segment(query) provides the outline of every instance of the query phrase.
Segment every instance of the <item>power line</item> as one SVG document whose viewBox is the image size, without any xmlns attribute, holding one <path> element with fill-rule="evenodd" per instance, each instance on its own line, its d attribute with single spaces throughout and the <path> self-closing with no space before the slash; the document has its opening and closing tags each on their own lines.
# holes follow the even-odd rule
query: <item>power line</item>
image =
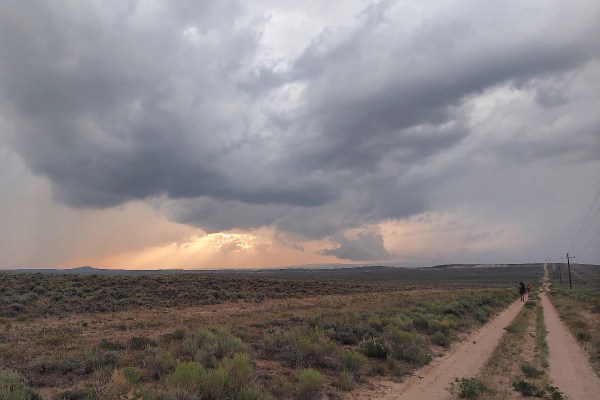
<svg viewBox="0 0 600 400">
<path fill-rule="evenodd" d="M 578 238 L 587 222 L 588 218 L 598 199 L 600 195 L 600 189 L 599 189 L 584 219 L 581 224 L 577 233 L 573 239 L 569 247 L 569 251 L 570 250 L 572 249 L 575 242 Z M 598 213 L 597 211 L 594 215 L 594 216 L 593 220 Z M 587 228 L 586 231 L 587 233 Z"/>
<path fill-rule="evenodd" d="M 600 214 L 600 206 L 596 211 L 593 216 L 588 222 L 585 229 L 584 230 L 581 237 L 582 239 L 586 237 L 586 235 L 589 229 L 592 225 L 597 216 Z"/>
<path fill-rule="evenodd" d="M 600 236 L 600 230 L 599 232 L 592 236 L 591 240 L 580 250 L 578 251 L 582 253 L 583 253 L 589 246 L 597 240 L 598 240 L 597 237 Z"/>
</svg>

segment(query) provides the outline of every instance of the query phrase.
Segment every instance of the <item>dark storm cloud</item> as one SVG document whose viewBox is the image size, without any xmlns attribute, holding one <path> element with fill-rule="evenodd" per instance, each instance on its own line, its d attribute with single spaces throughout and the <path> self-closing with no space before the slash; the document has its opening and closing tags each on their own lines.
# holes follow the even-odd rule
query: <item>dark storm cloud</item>
<svg viewBox="0 0 600 400">
<path fill-rule="evenodd" d="M 365 261 L 386 260 L 392 257 L 385 248 L 382 234 L 380 232 L 367 230 L 358 233 L 355 238 L 350 238 L 342 236 L 334 237 L 338 247 L 322 250 L 320 254 L 337 256 L 337 258 L 354 261 Z"/>
<path fill-rule="evenodd" d="M 535 100 L 550 113 L 575 101 L 566 96 L 570 83 L 559 78 L 598 59 L 598 8 L 590 2 L 587 20 L 564 12 L 561 31 L 550 26 L 562 9 L 556 2 L 542 10 L 521 3 L 462 3 L 417 22 L 403 20 L 397 3 L 385 1 L 365 7 L 351 26 L 326 28 L 284 69 L 261 64 L 261 39 L 266 21 L 265 16 L 247 18 L 243 4 L 235 1 L 206 2 L 176 1 L 150 4 L 134 1 L 91 2 L 60 4 L 47 1 L 5 1 L 0 4 L 0 112 L 15 128 L 14 146 L 31 170 L 51 180 L 56 198 L 75 207 L 108 207 L 139 199 L 166 199 L 159 208 L 174 220 L 212 231 L 269 225 L 312 238 L 335 237 L 340 246 L 323 253 L 349 259 L 388 258 L 380 233 L 359 235 L 368 248 L 339 234 L 344 230 L 427 211 L 430 191 L 446 174 L 466 168 L 460 165 L 425 175 L 413 172 L 467 141 L 474 133 L 463 103 L 489 90 L 507 84 L 535 90 Z M 580 126 L 582 139 L 575 148 L 561 147 L 562 139 L 536 146 L 545 139 L 532 138 L 523 145 L 499 141 L 495 154 L 521 154 L 534 158 L 586 151 L 599 133 L 588 129 L 595 121 Z M 300 89 L 288 110 L 272 99 L 293 84 Z"/>
</svg>

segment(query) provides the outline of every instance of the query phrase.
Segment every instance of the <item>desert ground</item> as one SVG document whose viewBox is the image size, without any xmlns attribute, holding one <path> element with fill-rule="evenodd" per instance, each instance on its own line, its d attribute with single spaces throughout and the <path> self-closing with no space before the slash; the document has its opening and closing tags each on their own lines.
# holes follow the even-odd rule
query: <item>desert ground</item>
<svg viewBox="0 0 600 400">
<path fill-rule="evenodd" d="M 600 266 L 572 266 L 574 289 L 569 289 L 564 266 L 559 272 L 559 265 L 523 264 L 519 265 L 451 265 L 419 269 L 378 267 L 315 271 L 293 270 L 161 275 L 104 275 L 91 271 L 81 274 L 0 273 L 0 398 L 17 399 L 435 399 L 473 398 L 492 399 L 535 397 L 553 399 L 591 399 L 600 392 L 598 360 L 600 356 L 600 295 Z M 533 290 L 526 302 L 519 301 L 516 286 L 520 279 L 532 283 Z"/>
</svg>

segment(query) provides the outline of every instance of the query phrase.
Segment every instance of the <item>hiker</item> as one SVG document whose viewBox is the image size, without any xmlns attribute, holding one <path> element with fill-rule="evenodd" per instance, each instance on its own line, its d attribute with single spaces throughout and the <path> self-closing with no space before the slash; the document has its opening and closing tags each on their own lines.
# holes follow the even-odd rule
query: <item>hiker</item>
<svg viewBox="0 0 600 400">
<path fill-rule="evenodd" d="M 530 296 L 531 290 L 531 285 L 528 281 L 526 284 L 526 292 L 528 297 Z"/>
<path fill-rule="evenodd" d="M 524 283 L 524 282 L 521 281 L 519 284 L 519 288 L 520 298 L 523 303 L 525 300 L 526 287 Z"/>
</svg>

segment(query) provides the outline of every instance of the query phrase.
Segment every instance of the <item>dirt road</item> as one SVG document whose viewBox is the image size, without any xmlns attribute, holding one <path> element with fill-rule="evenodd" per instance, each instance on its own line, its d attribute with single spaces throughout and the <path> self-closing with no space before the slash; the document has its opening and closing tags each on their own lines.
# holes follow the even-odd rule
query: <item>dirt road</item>
<svg viewBox="0 0 600 400">
<path fill-rule="evenodd" d="M 374 383 L 379 387 L 374 391 L 358 391 L 352 394 L 349 398 L 361 400 L 389 400 L 403 399 L 410 400 L 435 399 L 440 400 L 453 398 L 448 389 L 453 381 L 457 378 L 474 376 L 481 368 L 493 352 L 500 338 L 505 331 L 503 328 L 509 325 L 524 304 L 520 301 L 516 301 L 490 322 L 462 342 L 453 347 L 447 355 L 433 361 L 428 365 L 416 371 L 414 375 L 399 383 L 384 381 Z"/>
<path fill-rule="evenodd" d="M 509 325 L 522 307 L 523 302 L 517 301 L 493 320 L 462 342 L 453 347 L 449 353 L 417 371 L 414 375 L 399 383 L 382 380 L 375 383 L 377 390 L 358 390 L 349 398 L 361 400 L 389 400 L 452 399 L 453 395 L 448 390 L 455 378 L 475 376 L 480 370 L 491 355 L 504 332 L 503 328 Z M 549 287 L 547 266 L 544 265 L 545 275 L 542 287 L 541 302 L 544 312 L 544 319 L 548 333 L 547 340 L 549 348 L 549 375 L 554 384 L 571 400 L 589 400 L 600 399 L 600 380 L 591 367 L 586 355 L 575 339 L 560 320 L 557 311 L 551 303 L 546 293 Z"/>
<path fill-rule="evenodd" d="M 549 350 L 549 369 L 548 373 L 555 385 L 570 399 L 575 400 L 600 399 L 600 380 L 591 367 L 585 352 L 579 345 L 576 340 L 560 320 L 556 310 L 544 292 L 541 296 L 546 327 L 548 332 L 547 339 Z"/>
</svg>

